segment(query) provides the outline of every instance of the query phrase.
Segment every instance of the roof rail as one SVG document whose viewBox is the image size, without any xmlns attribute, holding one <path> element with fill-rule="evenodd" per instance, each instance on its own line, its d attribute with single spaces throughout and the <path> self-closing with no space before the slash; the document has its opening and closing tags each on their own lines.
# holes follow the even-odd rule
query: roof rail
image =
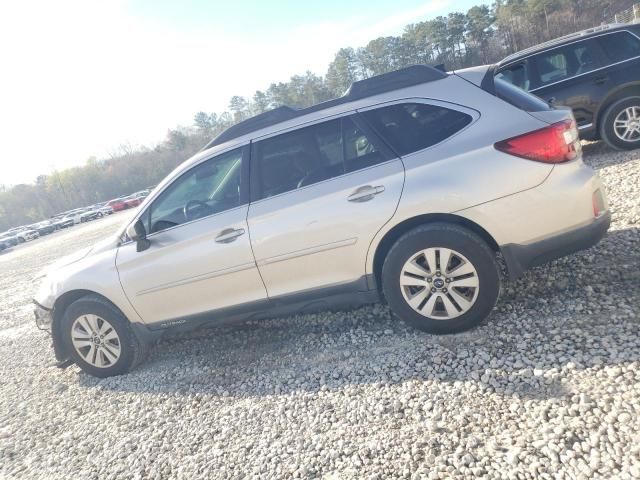
<svg viewBox="0 0 640 480">
<path fill-rule="evenodd" d="M 503 65 L 521 57 L 524 55 L 542 50 L 547 47 L 551 47 L 559 44 L 565 41 L 606 30 L 620 27 L 626 24 L 615 23 L 613 24 L 607 24 L 593 27 L 559 37 L 537 44 L 514 53 L 507 56 L 498 63 Z"/>
<path fill-rule="evenodd" d="M 433 67 L 425 65 L 414 65 L 402 69 L 353 82 L 345 94 L 338 98 L 317 104 L 310 107 L 298 109 L 288 106 L 281 106 L 250 118 L 228 128 L 208 143 L 203 149 L 204 150 L 255 131 L 298 117 L 345 103 L 375 95 L 423 83 L 439 80 L 447 77 L 446 73 Z"/>
</svg>

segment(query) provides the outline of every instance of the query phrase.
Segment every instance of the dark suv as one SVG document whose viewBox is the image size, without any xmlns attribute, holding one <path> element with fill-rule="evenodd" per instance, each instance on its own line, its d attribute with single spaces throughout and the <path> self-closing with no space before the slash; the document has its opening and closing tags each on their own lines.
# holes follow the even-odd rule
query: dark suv
<svg viewBox="0 0 640 480">
<path fill-rule="evenodd" d="M 615 149 L 631 149 L 640 147 L 640 25 L 608 25 L 565 36 L 510 55 L 495 66 L 496 76 L 536 95 L 554 105 L 564 105 L 572 108 L 582 139 L 602 139 Z"/>
</svg>

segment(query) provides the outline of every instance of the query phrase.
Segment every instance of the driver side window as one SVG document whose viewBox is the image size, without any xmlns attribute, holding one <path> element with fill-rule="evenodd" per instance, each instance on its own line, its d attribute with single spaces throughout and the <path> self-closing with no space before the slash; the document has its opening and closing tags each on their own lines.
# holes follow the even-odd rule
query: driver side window
<svg viewBox="0 0 640 480">
<path fill-rule="evenodd" d="M 148 220 L 148 232 L 153 233 L 194 220 L 218 213 L 239 206 L 241 201 L 240 194 L 241 164 L 244 149 L 240 148 L 220 155 L 197 165 L 175 180 L 151 205 L 147 216 Z"/>
</svg>

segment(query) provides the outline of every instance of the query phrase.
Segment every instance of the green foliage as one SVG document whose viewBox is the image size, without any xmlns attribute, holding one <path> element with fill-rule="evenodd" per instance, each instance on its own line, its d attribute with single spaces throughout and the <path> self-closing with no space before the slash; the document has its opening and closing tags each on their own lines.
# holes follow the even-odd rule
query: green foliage
<svg viewBox="0 0 640 480">
<path fill-rule="evenodd" d="M 229 111 L 220 114 L 203 112 L 195 113 L 192 127 L 169 130 L 164 141 L 153 149 L 123 145 L 107 159 L 89 158 L 85 165 L 39 176 L 34 184 L 9 187 L 0 184 L 0 230 L 41 220 L 62 211 L 87 205 L 139 190 L 157 183 L 181 162 L 195 153 L 208 141 L 233 124 L 281 105 L 305 107 L 342 95 L 354 81 L 401 68 L 413 64 L 443 64 L 449 69 L 494 62 L 512 52 L 560 35 L 601 24 L 604 11 L 609 15 L 632 6 L 631 0 L 496 0 L 493 6 L 482 5 L 474 6 L 465 13 L 455 12 L 406 26 L 401 36 L 377 37 L 361 48 L 340 48 L 329 66 L 324 78 L 309 72 L 291 77 L 288 82 L 273 83 L 264 91 L 258 90 L 250 99 L 234 95 L 229 102 Z"/>
</svg>

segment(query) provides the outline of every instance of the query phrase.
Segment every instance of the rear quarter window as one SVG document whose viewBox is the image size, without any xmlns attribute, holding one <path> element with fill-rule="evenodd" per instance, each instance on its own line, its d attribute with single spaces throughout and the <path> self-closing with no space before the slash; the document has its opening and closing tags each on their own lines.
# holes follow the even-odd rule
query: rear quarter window
<svg viewBox="0 0 640 480">
<path fill-rule="evenodd" d="M 402 156 L 418 151 L 436 144 L 450 137 L 472 122 L 472 117 L 466 113 L 438 106 L 419 103 L 402 103 L 366 111 L 361 114 L 378 134 L 383 137 L 395 152 Z"/>
<path fill-rule="evenodd" d="M 496 96 L 516 107 L 528 112 L 546 111 L 552 109 L 545 101 L 499 78 L 494 78 L 494 87 Z"/>
<path fill-rule="evenodd" d="M 608 60 L 612 62 L 617 62 L 640 56 L 640 39 L 629 32 L 623 31 L 601 36 L 597 38 L 599 44 Z"/>
</svg>

